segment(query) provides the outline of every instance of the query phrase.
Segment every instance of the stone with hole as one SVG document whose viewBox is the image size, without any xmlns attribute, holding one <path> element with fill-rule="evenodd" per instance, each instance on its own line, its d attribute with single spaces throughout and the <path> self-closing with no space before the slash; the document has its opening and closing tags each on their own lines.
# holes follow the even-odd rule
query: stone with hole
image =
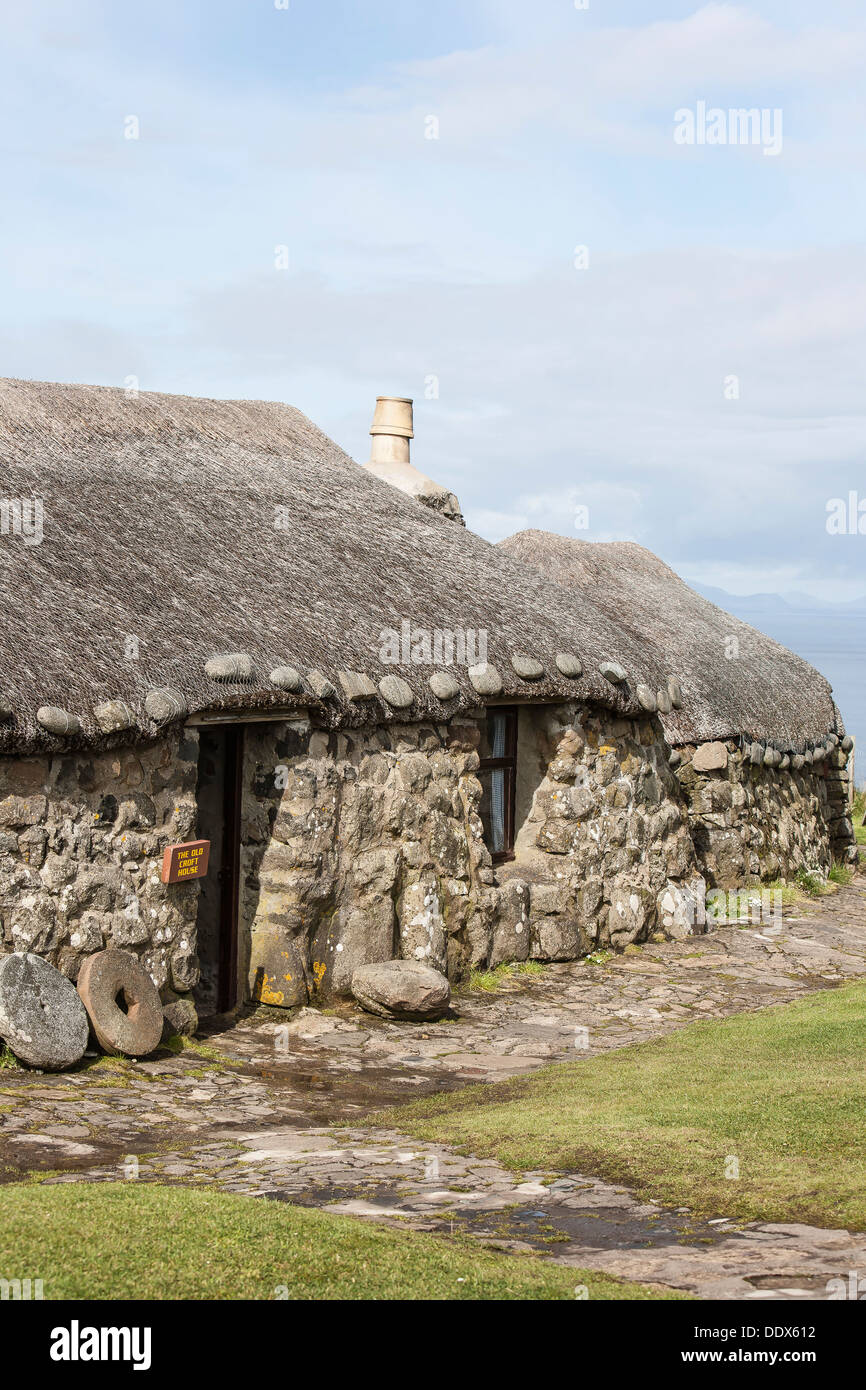
<svg viewBox="0 0 866 1390">
<path fill-rule="evenodd" d="M 351 986 L 353 995 L 365 1010 L 380 1016 L 410 1021 L 422 1021 L 440 1018 L 448 1009 L 450 1001 L 450 987 L 446 977 L 429 966 L 411 960 L 393 960 L 360 966 L 353 972 Z"/>
<path fill-rule="evenodd" d="M 163 1010 L 156 987 L 135 956 L 121 950 L 105 950 L 88 957 L 82 964 L 78 979 L 78 989 L 97 1039 L 104 1050 L 135 1056 L 147 1055 L 159 1045 L 163 1030 Z"/>
<path fill-rule="evenodd" d="M 30 953 L 17 952 L 0 957 L 0 1035 L 18 1058 L 29 1066 L 52 1071 L 74 1066 L 83 1056 L 88 1040 L 87 1014 L 73 983 L 42 958 Z"/>
</svg>

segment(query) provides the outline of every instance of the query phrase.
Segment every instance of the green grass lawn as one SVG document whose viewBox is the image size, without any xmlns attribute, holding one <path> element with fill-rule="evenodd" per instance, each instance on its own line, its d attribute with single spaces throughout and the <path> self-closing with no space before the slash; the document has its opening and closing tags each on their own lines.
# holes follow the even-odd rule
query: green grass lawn
<svg viewBox="0 0 866 1390">
<path fill-rule="evenodd" d="M 371 1118 L 415 1136 L 450 1143 L 518 1170 L 553 1168 L 603 1176 L 663 1202 L 691 1208 L 696 1214 L 866 1229 L 866 985 L 853 984 L 783 1006 L 689 1026 L 663 1040 L 613 1051 L 594 1059 L 548 1067 L 529 1076 L 417 1101 Z M 738 1160 L 739 1178 L 726 1178 L 726 1166 L 731 1156 Z"/>
<path fill-rule="evenodd" d="M 451 1239 L 381 1227 L 355 1219 L 245 1196 L 127 1181 L 123 1183 L 17 1184 L 0 1187 L 0 1268 L 5 1278 L 43 1279 L 45 1299 L 109 1300 L 271 1299 L 279 1296 L 303 1300 L 353 1299 L 574 1300 L 576 1285 L 586 1285 L 592 1300 L 666 1298 L 683 1296 L 622 1282 L 600 1274 L 552 1265 L 542 1257 L 500 1255 L 462 1238 Z"/>
</svg>

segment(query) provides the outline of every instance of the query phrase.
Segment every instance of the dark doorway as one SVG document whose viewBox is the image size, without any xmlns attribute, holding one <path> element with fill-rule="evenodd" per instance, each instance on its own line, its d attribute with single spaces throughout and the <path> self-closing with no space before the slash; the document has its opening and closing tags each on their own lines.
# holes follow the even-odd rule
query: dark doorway
<svg viewBox="0 0 866 1390">
<path fill-rule="evenodd" d="M 240 846 L 240 818 L 242 775 L 243 729 L 240 725 L 201 730 L 197 790 L 198 836 L 211 840 L 209 871 L 202 883 L 197 912 L 197 947 L 201 968 L 201 979 L 195 991 L 196 1008 L 202 1017 L 230 1011 L 238 1001 L 237 977 Z"/>
</svg>

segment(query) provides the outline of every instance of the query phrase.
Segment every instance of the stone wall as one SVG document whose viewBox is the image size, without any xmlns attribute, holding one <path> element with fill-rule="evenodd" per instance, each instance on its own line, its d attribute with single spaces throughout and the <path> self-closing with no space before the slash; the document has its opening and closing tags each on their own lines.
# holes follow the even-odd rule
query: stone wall
<svg viewBox="0 0 866 1390">
<path fill-rule="evenodd" d="M 337 734 L 311 728 L 305 723 L 251 726 L 247 731 L 242 856 L 241 938 L 247 954 L 242 966 L 254 998 L 285 1006 L 348 992 L 357 965 L 397 957 L 422 959 L 455 980 L 474 967 L 521 959 L 570 959 L 598 946 L 622 946 L 659 928 L 678 935 L 689 931 L 693 898 L 703 898 L 682 802 L 658 722 L 613 720 L 585 707 L 570 705 L 521 710 L 518 809 L 524 803 L 515 861 L 494 873 L 479 816 L 479 723 L 465 717 L 455 726 L 406 724 Z M 536 790 L 526 791 L 526 767 Z"/>
<path fill-rule="evenodd" d="M 197 884 L 163 885 L 160 880 L 161 853 L 168 843 L 191 838 L 195 830 L 198 738 L 194 731 L 178 731 L 150 745 L 91 754 L 0 760 L 0 950 L 29 950 L 47 958 L 74 981 L 84 957 L 111 945 L 139 955 L 166 1000 L 196 984 L 195 929 Z"/>
<path fill-rule="evenodd" d="M 835 859 L 846 859 L 853 836 L 846 805 L 847 757 L 839 748 L 819 765 L 794 769 L 753 764 L 738 742 L 730 741 L 680 748 L 682 762 L 676 773 L 688 803 L 691 831 L 701 872 L 711 886 L 728 889 L 758 880 L 766 882 L 792 877 L 801 869 L 817 869 L 826 876 Z"/>
<path fill-rule="evenodd" d="M 240 976 L 250 997 L 284 1006 L 347 994 L 357 965 L 402 956 L 426 961 L 456 981 L 475 968 L 528 959 L 565 961 L 602 947 L 620 948 L 658 932 L 679 937 L 702 928 L 705 888 L 792 875 L 802 867 L 827 868 L 850 850 L 853 832 L 845 810 L 846 757 L 838 747 L 822 765 L 796 771 L 750 766 L 735 743 L 685 748 L 675 773 L 658 719 L 620 720 L 596 707 L 572 703 L 519 709 L 516 858 L 494 870 L 479 817 L 481 719 L 462 714 L 453 724 L 397 724 L 339 732 L 312 727 L 308 721 L 250 723 L 246 728 L 241 837 Z M 197 984 L 196 921 L 200 884 L 162 885 L 159 870 L 165 845 L 197 835 L 198 734 L 182 729 L 148 745 L 97 753 L 0 760 L 0 939 L 3 949 L 34 950 L 75 980 L 84 956 L 110 946 L 135 951 L 169 1002 Z"/>
</svg>

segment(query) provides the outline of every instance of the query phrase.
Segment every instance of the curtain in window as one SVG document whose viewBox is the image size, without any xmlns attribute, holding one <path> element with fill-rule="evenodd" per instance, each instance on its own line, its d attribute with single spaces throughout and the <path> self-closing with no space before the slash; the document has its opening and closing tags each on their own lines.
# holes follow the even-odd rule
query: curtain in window
<svg viewBox="0 0 866 1390">
<path fill-rule="evenodd" d="M 491 769 L 490 779 L 490 819 L 491 849 L 493 853 L 501 852 L 505 845 L 505 769 Z M 492 719 L 492 737 L 491 758 L 501 758 L 505 756 L 506 722 L 504 716 L 494 715 Z"/>
</svg>

